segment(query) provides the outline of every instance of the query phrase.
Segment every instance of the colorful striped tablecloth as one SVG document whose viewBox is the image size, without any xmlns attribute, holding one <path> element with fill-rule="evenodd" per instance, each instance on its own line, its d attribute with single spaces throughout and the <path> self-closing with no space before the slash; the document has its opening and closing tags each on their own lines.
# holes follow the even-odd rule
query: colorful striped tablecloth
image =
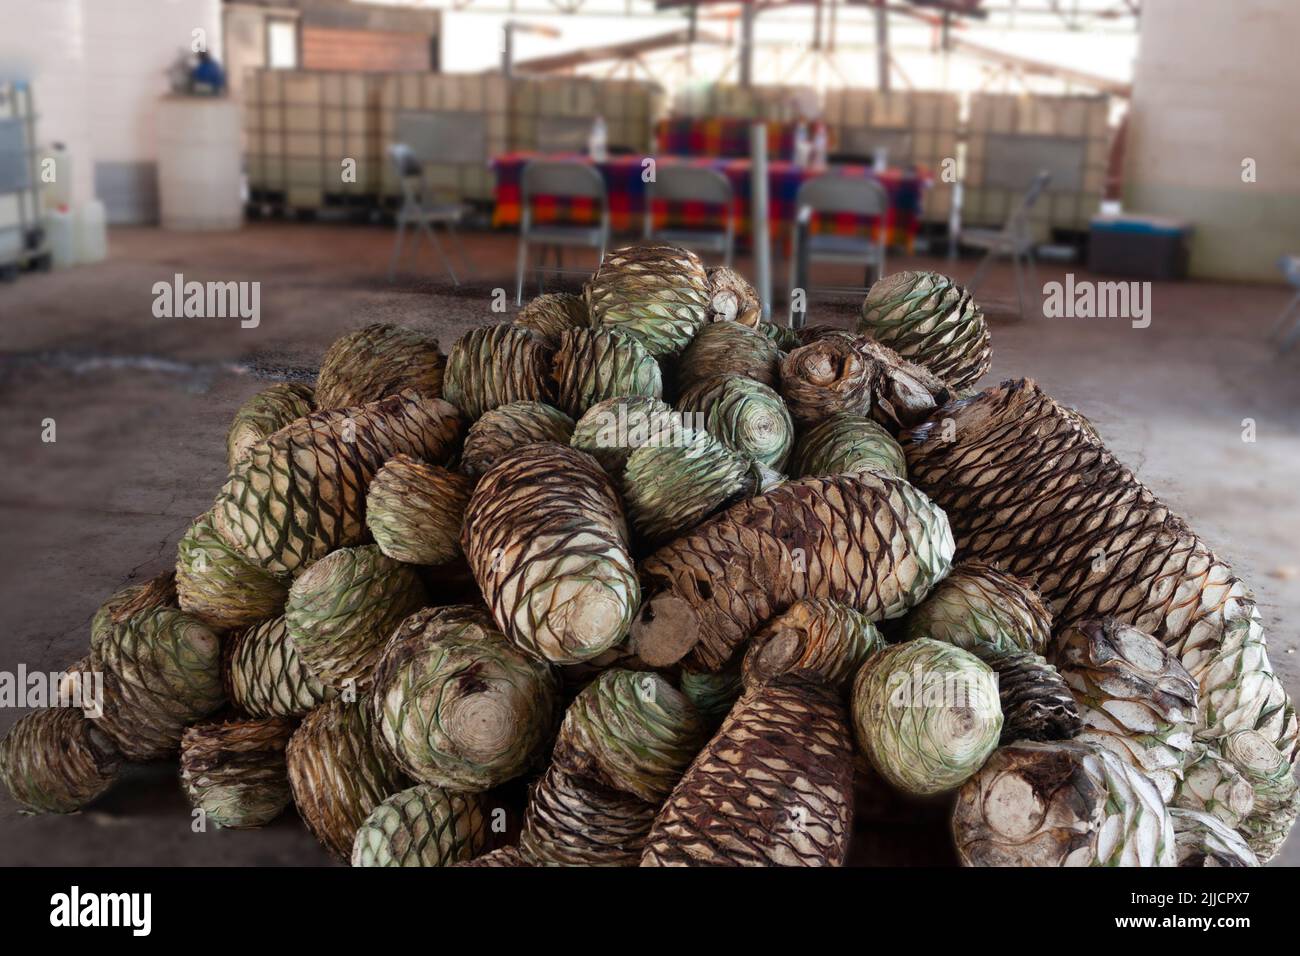
<svg viewBox="0 0 1300 956">
<path fill-rule="evenodd" d="M 658 155 L 673 156 L 728 158 L 748 158 L 750 154 L 750 131 L 754 120 L 721 117 L 705 118 L 666 118 L 657 121 L 655 133 Z M 792 121 L 778 122 L 770 120 L 767 124 L 768 155 L 771 160 L 792 160 L 795 155 L 795 145 L 799 123 Z M 810 139 L 814 137 L 820 123 L 805 123 Z"/>
<path fill-rule="evenodd" d="M 890 208 L 886 225 L 891 245 L 910 248 L 919 229 L 923 193 L 930 180 L 924 170 L 890 168 L 878 174 L 869 166 L 836 166 L 833 171 L 840 175 L 866 177 L 877 179 L 889 194 Z M 642 231 L 646 198 L 642 156 L 612 156 L 596 165 L 607 185 L 612 230 L 618 234 Z M 521 214 L 521 182 L 523 167 L 532 159 L 593 161 L 582 155 L 545 155 L 533 153 L 510 153 L 493 159 L 496 177 L 494 225 L 502 227 L 518 226 Z M 769 162 L 769 226 L 774 240 L 786 242 L 795 213 L 795 202 L 800 183 L 825 171 L 782 161 Z M 717 169 L 730 180 L 735 197 L 737 239 L 743 243 L 749 241 L 750 163 L 748 159 L 656 157 L 656 165 L 683 164 Z M 667 203 L 655 201 L 654 215 L 656 226 L 678 229 L 718 229 L 724 220 L 724 211 L 720 205 L 701 203 Z M 538 196 L 533 201 L 534 222 L 593 223 L 599 217 L 594 202 L 588 199 Z M 815 231 L 843 235 L 880 234 L 876 220 L 848 214 L 818 217 L 813 226 Z"/>
</svg>

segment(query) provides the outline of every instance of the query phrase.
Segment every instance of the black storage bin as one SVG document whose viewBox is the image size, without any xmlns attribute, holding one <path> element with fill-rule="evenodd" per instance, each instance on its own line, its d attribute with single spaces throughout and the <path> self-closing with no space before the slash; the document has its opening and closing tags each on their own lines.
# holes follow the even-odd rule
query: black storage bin
<svg viewBox="0 0 1300 956">
<path fill-rule="evenodd" d="M 1094 273 L 1119 275 L 1148 280 L 1168 280 L 1185 278 L 1187 274 L 1192 227 L 1188 222 L 1158 217 L 1133 215 L 1095 216 L 1090 224 L 1088 269 Z"/>
</svg>

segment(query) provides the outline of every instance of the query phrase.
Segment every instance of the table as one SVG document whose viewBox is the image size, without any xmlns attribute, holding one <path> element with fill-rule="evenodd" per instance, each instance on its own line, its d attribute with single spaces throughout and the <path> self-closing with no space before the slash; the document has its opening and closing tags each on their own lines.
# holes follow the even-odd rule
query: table
<svg viewBox="0 0 1300 956">
<path fill-rule="evenodd" d="M 658 155 L 749 159 L 751 147 L 750 138 L 754 120 L 723 117 L 672 117 L 658 120 L 654 134 Z M 803 124 L 810 140 L 814 138 L 821 122 L 801 123 L 797 121 L 766 121 L 769 160 L 788 160 L 794 159 L 798 127 Z"/>
<path fill-rule="evenodd" d="M 620 234 L 642 231 L 647 190 L 642 178 L 644 157 L 637 155 L 613 156 L 597 164 L 582 154 L 554 155 L 518 152 L 495 157 L 492 162 L 496 175 L 494 225 L 504 227 L 518 226 L 521 214 L 521 182 L 523 167 L 533 159 L 575 160 L 596 166 L 607 186 L 612 231 Z M 871 177 L 879 181 L 889 195 L 890 207 L 886 225 L 890 244 L 910 250 L 919 230 L 922 199 L 931 177 L 925 170 L 890 168 L 878 174 L 869 166 L 835 166 L 834 171 L 841 175 Z M 769 164 L 769 228 L 774 241 L 788 241 L 798 188 L 805 180 L 826 171 L 773 160 Z M 675 163 L 716 169 L 729 179 L 735 196 L 737 239 L 749 242 L 750 161 L 744 158 L 655 157 L 658 168 Z M 724 210 L 719 205 L 702 203 L 656 203 L 653 212 L 656 228 L 715 229 L 722 225 Z M 534 196 L 533 213 L 535 222 L 592 223 L 599 217 L 594 202 L 588 199 Z M 816 217 L 813 230 L 841 235 L 879 234 L 878 217 L 863 218 L 852 214 Z"/>
</svg>

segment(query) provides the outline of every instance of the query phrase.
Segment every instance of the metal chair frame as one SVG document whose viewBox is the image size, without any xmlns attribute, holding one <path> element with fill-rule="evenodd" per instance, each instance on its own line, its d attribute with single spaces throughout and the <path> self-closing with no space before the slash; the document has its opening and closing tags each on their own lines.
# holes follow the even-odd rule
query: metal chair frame
<svg viewBox="0 0 1300 956">
<path fill-rule="evenodd" d="M 962 230 L 959 225 L 957 243 L 985 249 L 985 255 L 972 278 L 967 284 L 967 289 L 973 294 L 982 282 L 995 258 L 1008 254 L 1012 260 L 1018 297 L 1019 315 L 1023 319 L 1025 312 L 1025 279 L 1027 274 L 1030 290 L 1039 290 L 1035 265 L 1034 248 L 1035 244 L 1028 215 L 1051 181 L 1051 173 L 1042 169 L 1033 179 L 1001 230 Z"/>
<path fill-rule="evenodd" d="M 880 241 L 870 239 L 844 241 L 844 251 L 836 251 L 831 244 L 823 241 L 819 250 L 817 237 L 810 235 L 811 220 L 816 213 L 851 213 L 856 215 L 878 217 L 882 231 L 887 228 L 889 197 L 882 185 L 873 179 L 830 172 L 807 180 L 801 185 L 796 196 L 796 214 L 791 233 L 790 274 L 791 303 L 789 321 L 792 328 L 804 325 L 805 315 L 794 312 L 793 289 L 804 288 L 806 293 L 813 291 L 807 285 L 811 264 L 814 260 L 868 264 L 874 275 L 873 282 L 885 275 L 887 236 L 882 235 Z M 821 291 L 843 294 L 863 293 L 870 287 L 869 283 L 860 287 L 819 287 Z"/>
<path fill-rule="evenodd" d="M 734 192 L 729 180 L 717 170 L 697 166 L 659 165 L 656 170 L 656 179 L 646 185 L 643 237 L 648 240 L 658 239 L 699 251 L 714 252 L 722 255 L 726 266 L 732 266 L 734 252 L 735 230 Z M 723 206 L 725 210 L 725 222 L 722 230 L 654 230 L 653 205 L 656 200 L 671 202 L 704 202 Z"/>
<path fill-rule="evenodd" d="M 427 237 L 454 285 L 459 286 L 460 281 L 450 259 L 444 251 L 433 227 L 440 222 L 446 227 L 451 244 L 467 277 L 473 276 L 474 271 L 461 242 L 457 241 L 456 225 L 464 215 L 465 209 L 460 203 L 431 203 L 426 200 L 431 193 L 426 180 L 424 169 L 409 146 L 403 143 L 395 143 L 388 148 L 388 155 L 398 176 L 402 192 L 402 203 L 396 215 L 397 232 L 388 274 L 389 282 L 393 281 L 402 256 L 405 234 L 408 227 L 414 226 L 416 230 L 412 251 L 417 253 L 421 236 Z"/>
<path fill-rule="evenodd" d="M 1297 291 L 1270 328 L 1268 338 L 1276 343 L 1280 355 L 1290 351 L 1300 339 L 1300 314 L 1292 320 L 1292 316 L 1300 305 L 1300 255 L 1281 257 L 1278 264 L 1287 280 Z"/>
<path fill-rule="evenodd" d="M 610 216 L 607 189 L 601 173 L 590 165 L 577 161 L 533 160 L 525 165 L 521 177 L 521 212 L 516 274 L 516 306 L 522 306 L 523 287 L 528 269 L 528 254 L 530 242 L 541 246 L 542 252 L 538 275 L 538 288 L 541 292 L 547 248 L 555 250 L 556 264 L 552 271 L 557 275 L 563 273 L 563 246 L 598 248 L 601 263 L 606 253 L 610 236 Z M 600 206 L 600 224 L 594 227 L 552 225 L 533 226 L 532 199 L 539 195 L 587 198 L 596 199 Z"/>
</svg>

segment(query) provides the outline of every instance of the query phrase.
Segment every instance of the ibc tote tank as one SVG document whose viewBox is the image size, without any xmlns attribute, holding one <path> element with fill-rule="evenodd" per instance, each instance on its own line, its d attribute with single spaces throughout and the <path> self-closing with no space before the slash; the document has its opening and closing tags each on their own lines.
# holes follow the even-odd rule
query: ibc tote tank
<svg viewBox="0 0 1300 956">
<path fill-rule="evenodd" d="M 161 100 L 157 124 L 161 221 L 163 228 L 179 230 L 227 230 L 239 228 L 242 220 L 240 145 L 241 139 L 239 106 L 229 98 L 168 96 Z"/>
</svg>

